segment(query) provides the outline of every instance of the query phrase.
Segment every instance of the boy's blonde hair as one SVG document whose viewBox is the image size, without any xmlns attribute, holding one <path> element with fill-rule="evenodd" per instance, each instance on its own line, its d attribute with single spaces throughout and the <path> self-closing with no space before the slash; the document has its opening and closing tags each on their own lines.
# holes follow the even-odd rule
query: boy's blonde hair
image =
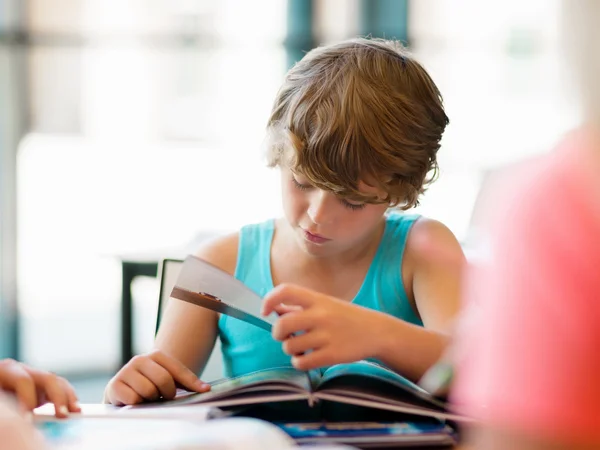
<svg viewBox="0 0 600 450">
<path fill-rule="evenodd" d="M 277 95 L 268 124 L 269 137 L 268 162 L 270 166 L 284 165 L 303 175 L 316 187 L 333 192 L 343 198 L 371 203 L 385 203 L 407 209 L 417 205 L 419 196 L 437 176 L 438 166 L 436 157 L 442 135 L 448 123 L 439 90 L 422 66 L 413 59 L 401 43 L 396 41 L 359 38 L 312 50 L 287 73 L 285 80 Z M 360 180 L 375 187 L 385 196 L 367 195 L 358 190 Z"/>
</svg>

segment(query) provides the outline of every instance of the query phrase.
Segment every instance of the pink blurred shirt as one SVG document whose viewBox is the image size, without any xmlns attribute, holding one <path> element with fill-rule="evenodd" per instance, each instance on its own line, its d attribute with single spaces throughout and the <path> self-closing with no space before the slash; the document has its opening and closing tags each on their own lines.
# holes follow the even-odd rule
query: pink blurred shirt
<svg viewBox="0 0 600 450">
<path fill-rule="evenodd" d="M 600 146 L 591 133 L 580 131 L 568 136 L 554 153 L 526 166 L 502 182 L 503 191 L 494 190 L 495 196 L 487 202 L 486 215 L 488 219 L 488 252 L 482 260 L 473 264 L 467 278 L 467 314 L 470 318 L 458 338 L 460 360 L 453 399 L 458 409 L 494 427 L 535 433 L 541 436 L 587 441 L 600 440 L 600 199 L 599 193 L 600 179 Z"/>
</svg>

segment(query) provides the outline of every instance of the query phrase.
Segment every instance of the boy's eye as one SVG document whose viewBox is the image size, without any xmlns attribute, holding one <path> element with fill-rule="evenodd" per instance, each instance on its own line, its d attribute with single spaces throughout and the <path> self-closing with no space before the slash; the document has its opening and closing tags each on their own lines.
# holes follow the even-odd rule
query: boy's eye
<svg viewBox="0 0 600 450">
<path fill-rule="evenodd" d="M 352 210 L 354 211 L 364 209 L 366 205 L 365 203 L 353 203 L 347 200 L 343 199 L 341 199 L 342 204 L 347 208 Z"/>
<path fill-rule="evenodd" d="M 366 205 L 365 203 L 354 203 L 348 200 L 344 199 L 339 199 L 343 206 L 349 209 L 354 211 L 364 209 Z M 314 187 L 310 184 L 306 184 L 300 183 L 293 175 L 291 178 L 294 185 L 297 189 L 304 191 Z"/>
<path fill-rule="evenodd" d="M 292 176 L 292 180 L 296 188 L 300 189 L 301 190 L 306 190 L 311 188 L 313 186 L 309 184 L 302 184 L 296 180 L 296 178 Z"/>
</svg>

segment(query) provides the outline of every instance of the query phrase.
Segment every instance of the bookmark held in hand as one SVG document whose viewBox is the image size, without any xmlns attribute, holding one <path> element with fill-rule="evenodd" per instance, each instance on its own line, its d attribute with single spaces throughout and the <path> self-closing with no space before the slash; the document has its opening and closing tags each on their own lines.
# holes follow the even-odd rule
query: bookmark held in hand
<svg viewBox="0 0 600 450">
<path fill-rule="evenodd" d="M 205 261 L 194 256 L 190 255 L 185 260 L 178 278 L 171 293 L 171 297 L 180 300 L 206 308 L 241 320 L 270 332 L 273 324 L 279 316 L 275 313 L 265 317 L 261 315 L 262 298 L 256 293 L 228 273 Z"/>
</svg>

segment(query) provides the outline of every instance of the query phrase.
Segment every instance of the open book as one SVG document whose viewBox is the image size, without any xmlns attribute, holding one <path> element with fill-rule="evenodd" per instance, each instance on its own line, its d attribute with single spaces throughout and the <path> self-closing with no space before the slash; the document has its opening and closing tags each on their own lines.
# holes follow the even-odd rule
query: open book
<svg viewBox="0 0 600 450">
<path fill-rule="evenodd" d="M 166 406 L 198 403 L 221 407 L 296 401 L 303 401 L 310 407 L 319 407 L 323 404 L 344 404 L 346 410 L 351 409 L 350 405 L 376 410 L 424 416 L 440 419 L 462 420 L 465 419 L 448 411 L 445 403 L 437 399 L 415 384 L 383 366 L 373 362 L 361 361 L 353 363 L 336 365 L 322 370 L 303 372 L 290 367 L 271 368 L 228 379 L 224 379 L 213 382 L 211 391 L 204 393 L 190 393 L 182 392 L 173 400 L 162 402 Z M 263 299 L 234 277 L 212 265 L 194 256 L 188 256 L 184 262 L 178 279 L 171 293 L 171 297 L 232 316 L 269 331 L 278 316 L 261 317 L 260 310 Z"/>
<path fill-rule="evenodd" d="M 372 421 L 360 422 L 312 422 L 280 423 L 276 424 L 299 444 L 315 444 L 320 445 L 331 443 L 359 446 L 361 448 L 399 448 L 408 447 L 412 448 L 425 446 L 429 448 L 431 446 L 447 448 L 456 444 L 458 440 L 458 434 L 448 425 L 439 421 L 421 421 L 387 422 Z"/>
</svg>

